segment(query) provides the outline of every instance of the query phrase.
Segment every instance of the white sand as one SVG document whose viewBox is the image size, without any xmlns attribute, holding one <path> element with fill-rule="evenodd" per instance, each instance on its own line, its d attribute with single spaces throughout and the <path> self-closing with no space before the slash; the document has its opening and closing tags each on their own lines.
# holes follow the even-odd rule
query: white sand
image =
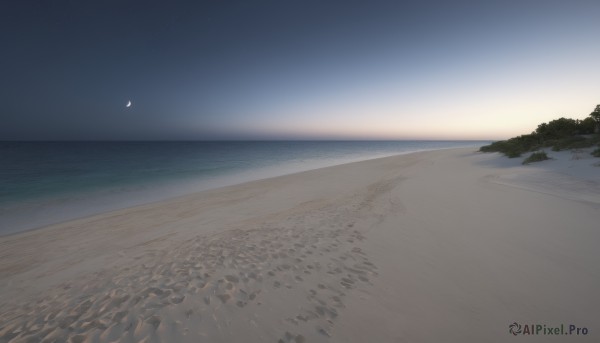
<svg viewBox="0 0 600 343">
<path fill-rule="evenodd" d="M 567 157 L 526 167 L 495 154 L 478 154 L 467 148 L 411 154 L 337 166 L 224 188 L 64 223 L 43 229 L 0 238 L 0 342 L 44 341 L 105 342 L 468 342 L 504 342 L 520 340 L 531 342 L 588 342 L 600 340 L 600 248 L 600 168 L 592 165 L 600 159 L 570 161 Z M 523 324 L 574 324 L 589 329 L 588 336 L 535 336 L 516 338 L 508 333 L 508 325 L 516 321 Z"/>
</svg>

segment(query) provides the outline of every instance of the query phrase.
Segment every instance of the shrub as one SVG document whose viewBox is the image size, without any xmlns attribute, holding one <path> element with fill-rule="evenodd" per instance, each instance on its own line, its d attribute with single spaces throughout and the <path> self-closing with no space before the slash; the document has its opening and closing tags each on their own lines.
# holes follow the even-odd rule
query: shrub
<svg viewBox="0 0 600 343">
<path fill-rule="evenodd" d="M 594 144 L 600 144 L 600 134 L 594 134 L 588 139 Z"/>
<path fill-rule="evenodd" d="M 595 157 L 600 157 L 600 148 L 598 148 L 593 151 L 590 153 Z"/>
<path fill-rule="evenodd" d="M 520 157 L 522 153 L 521 152 L 516 150 L 511 150 L 513 151 L 507 151 L 503 153 L 509 158 L 515 158 Z"/>
<path fill-rule="evenodd" d="M 595 131 L 596 125 L 596 121 L 590 116 L 588 117 L 587 117 L 583 120 L 579 121 L 578 124 L 577 129 L 579 134 L 593 134 Z"/>
<path fill-rule="evenodd" d="M 533 162 L 537 162 L 547 160 L 549 159 L 547 155 L 544 151 L 539 151 L 541 152 L 535 152 L 533 153 L 523 161 L 523 164 L 528 164 Z"/>
<path fill-rule="evenodd" d="M 574 137 L 569 137 L 556 140 L 552 142 L 552 150 L 555 151 L 565 150 L 572 149 L 581 149 L 589 147 L 595 144 L 593 140 L 580 136 L 572 136 Z"/>
<path fill-rule="evenodd" d="M 553 120 L 548 123 L 544 123 L 540 124 L 536 130 L 536 134 L 537 134 L 544 139 L 550 139 L 559 138 L 572 135 L 578 132 L 578 128 L 579 124 L 576 120 L 568 118 L 561 117 L 560 119 Z"/>
<path fill-rule="evenodd" d="M 486 152 L 500 152 L 509 157 L 510 158 L 519 157 L 523 153 L 540 148 L 542 145 L 539 136 L 534 133 L 527 135 L 523 135 L 516 137 L 508 139 L 509 140 L 495 142 L 489 145 L 481 147 L 479 151 Z"/>
</svg>

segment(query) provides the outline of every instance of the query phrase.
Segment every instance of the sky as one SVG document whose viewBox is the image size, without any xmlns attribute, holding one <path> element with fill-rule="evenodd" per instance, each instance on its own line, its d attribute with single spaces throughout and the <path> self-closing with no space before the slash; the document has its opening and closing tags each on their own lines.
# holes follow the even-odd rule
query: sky
<svg viewBox="0 0 600 343">
<path fill-rule="evenodd" d="M 511 1 L 366 1 L 343 0 L 211 1 L 55 0 L 10 0 L 0 2 L 0 140 L 193 140 L 276 139 L 500 139 L 531 132 L 540 123 L 563 116 L 584 119 L 600 102 L 600 1 Z"/>
</svg>

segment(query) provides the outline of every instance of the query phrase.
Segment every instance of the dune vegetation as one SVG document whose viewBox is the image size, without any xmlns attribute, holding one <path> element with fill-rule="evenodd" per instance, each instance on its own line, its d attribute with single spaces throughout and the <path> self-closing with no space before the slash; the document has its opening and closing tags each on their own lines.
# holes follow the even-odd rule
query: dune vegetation
<svg viewBox="0 0 600 343">
<path fill-rule="evenodd" d="M 537 151 L 546 148 L 550 148 L 554 151 L 589 148 L 589 147 L 600 146 L 600 105 L 597 105 L 594 111 L 589 114 L 589 116 L 582 120 L 562 117 L 558 119 L 545 123 L 540 124 L 533 133 L 518 136 L 506 140 L 494 142 L 489 145 L 481 147 L 479 151 L 486 152 L 500 152 L 510 158 L 520 157 L 524 153 Z M 592 151 L 592 155 L 600 158 L 600 148 Z"/>
</svg>

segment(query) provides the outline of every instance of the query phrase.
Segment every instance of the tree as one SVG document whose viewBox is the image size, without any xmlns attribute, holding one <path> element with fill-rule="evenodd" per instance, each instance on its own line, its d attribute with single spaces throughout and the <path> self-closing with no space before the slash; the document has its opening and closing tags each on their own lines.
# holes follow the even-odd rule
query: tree
<svg viewBox="0 0 600 343">
<path fill-rule="evenodd" d="M 595 132 L 598 133 L 600 132 L 600 105 L 597 105 L 595 109 L 591 114 L 590 112 L 590 117 L 593 118 L 596 123 L 596 125 Z"/>
<path fill-rule="evenodd" d="M 539 124 L 535 132 L 536 133 L 542 137 L 546 137 L 548 133 L 548 124 L 546 123 L 541 123 L 543 124 Z"/>
<path fill-rule="evenodd" d="M 536 130 L 536 132 L 542 140 L 552 139 L 556 139 L 571 136 L 577 133 L 578 123 L 573 119 L 561 117 L 561 118 L 545 123 L 540 124 Z"/>
<path fill-rule="evenodd" d="M 590 115 L 583 120 L 581 120 L 578 124 L 578 133 L 581 134 L 592 134 L 595 132 L 596 126 L 596 122 Z"/>
</svg>

